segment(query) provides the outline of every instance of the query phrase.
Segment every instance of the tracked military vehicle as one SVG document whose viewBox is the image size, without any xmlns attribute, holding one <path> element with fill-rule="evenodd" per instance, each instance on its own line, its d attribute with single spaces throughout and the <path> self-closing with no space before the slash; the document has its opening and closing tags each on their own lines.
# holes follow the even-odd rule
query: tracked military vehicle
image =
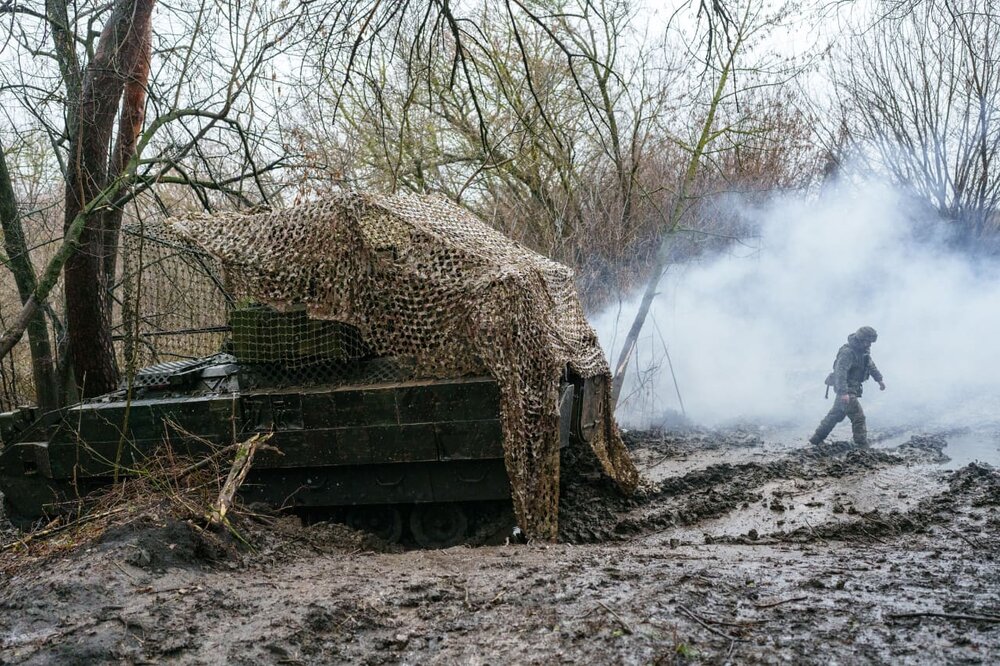
<svg viewBox="0 0 1000 666">
<path fill-rule="evenodd" d="M 625 493 L 635 489 L 639 478 L 612 416 L 608 364 L 579 303 L 571 270 L 512 241 L 455 204 L 438 197 L 346 192 L 283 210 L 254 213 L 195 214 L 122 230 L 122 358 L 185 359 L 142 369 L 118 391 L 46 416 L 23 411 L 0 418 L 6 444 L 0 458 L 0 483 L 12 510 L 31 517 L 55 499 L 84 491 L 135 465 L 162 441 L 191 454 L 263 432 L 273 433 L 242 489 L 246 499 L 283 507 L 338 507 L 354 524 L 368 524 L 394 540 L 408 529 L 419 544 L 452 543 L 467 527 L 470 510 L 488 502 L 510 502 L 518 525 L 532 538 L 557 538 L 561 448 L 575 439 Z M 208 344 L 192 330 L 228 336 L 223 349 L 208 358 L 192 349 L 219 351 L 221 338 Z"/>
<path fill-rule="evenodd" d="M 0 415 L 0 484 L 7 516 L 24 525 L 66 507 L 69 501 L 146 465 L 147 458 L 167 443 L 176 454 L 196 457 L 260 433 L 271 433 L 267 448 L 257 453 L 251 473 L 240 490 L 243 500 L 286 510 L 333 515 L 393 542 L 408 538 L 423 547 L 442 547 L 461 542 L 477 519 L 494 515 L 510 504 L 510 484 L 505 468 L 497 382 L 485 376 L 429 380 L 407 379 L 406 361 L 359 354 L 360 341 L 354 328 L 333 322 L 310 322 L 302 310 L 282 314 L 260 307 L 235 310 L 228 350 L 205 358 L 163 363 L 143 369 L 116 391 L 47 415 L 28 408 Z M 599 408 L 593 383 L 567 375 L 561 385 L 559 403 L 562 446 L 587 441 Z M 266 342 L 281 340 L 282 349 Z"/>
</svg>

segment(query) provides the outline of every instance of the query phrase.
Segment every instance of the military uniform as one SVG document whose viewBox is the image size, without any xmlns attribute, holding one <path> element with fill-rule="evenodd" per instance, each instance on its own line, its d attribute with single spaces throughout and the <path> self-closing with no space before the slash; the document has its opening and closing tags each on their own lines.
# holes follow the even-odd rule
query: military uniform
<svg viewBox="0 0 1000 666">
<path fill-rule="evenodd" d="M 854 442 L 865 447 L 868 443 L 867 438 L 866 419 L 859 400 L 863 391 L 863 383 L 870 377 L 879 383 L 880 388 L 884 390 L 883 376 L 871 357 L 870 350 L 871 345 L 877 338 L 876 330 L 868 326 L 864 326 L 848 337 L 848 343 L 842 346 L 838 352 L 834 365 L 834 370 L 827 383 L 835 389 L 835 402 L 810 439 L 811 444 L 819 444 L 845 416 L 850 418 L 852 426 Z"/>
</svg>

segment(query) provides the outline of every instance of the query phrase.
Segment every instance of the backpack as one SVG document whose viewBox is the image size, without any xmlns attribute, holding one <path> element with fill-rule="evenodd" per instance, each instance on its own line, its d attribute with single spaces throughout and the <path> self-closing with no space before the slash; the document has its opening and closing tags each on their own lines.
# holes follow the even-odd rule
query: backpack
<svg viewBox="0 0 1000 666">
<path fill-rule="evenodd" d="M 835 372 L 830 372 L 825 379 L 825 384 L 826 388 L 824 396 L 825 399 L 828 399 L 829 393 L 830 388 L 834 386 L 835 382 Z M 836 366 L 836 362 L 840 355 L 840 351 L 838 349 L 838 353 L 834 360 L 833 367 L 835 370 Z"/>
</svg>

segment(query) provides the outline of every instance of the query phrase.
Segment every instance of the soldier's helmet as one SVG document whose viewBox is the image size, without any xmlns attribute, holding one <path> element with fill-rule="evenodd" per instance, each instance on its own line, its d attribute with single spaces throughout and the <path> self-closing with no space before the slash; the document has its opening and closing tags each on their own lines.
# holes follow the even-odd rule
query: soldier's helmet
<svg viewBox="0 0 1000 666">
<path fill-rule="evenodd" d="M 855 336 L 861 341 L 865 343 L 872 343 L 876 341 L 878 336 L 876 330 L 869 326 L 863 326 L 856 331 Z"/>
</svg>

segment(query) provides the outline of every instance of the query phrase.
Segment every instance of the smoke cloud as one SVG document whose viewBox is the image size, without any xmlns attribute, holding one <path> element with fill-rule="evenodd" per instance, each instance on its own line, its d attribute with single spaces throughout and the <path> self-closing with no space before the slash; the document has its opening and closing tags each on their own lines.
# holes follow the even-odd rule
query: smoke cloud
<svg viewBox="0 0 1000 666">
<path fill-rule="evenodd" d="M 618 417 L 632 428 L 660 423 L 671 410 L 680 411 L 679 391 L 688 419 L 707 426 L 741 421 L 815 427 L 832 403 L 823 399 L 824 383 L 837 351 L 849 334 L 862 325 L 874 326 L 880 335 L 871 352 L 884 375 L 888 390 L 881 392 L 873 381 L 866 382 L 863 401 L 871 426 L 948 427 L 1000 422 L 1000 272 L 996 263 L 977 261 L 949 248 L 942 233 L 899 193 L 880 185 L 842 186 L 810 198 L 779 198 L 760 208 L 737 207 L 741 217 L 760 233 L 751 242 L 735 243 L 723 253 L 669 269 L 662 281 L 619 403 Z M 638 305 L 639 297 L 604 312 L 593 320 L 609 358 L 614 361 Z"/>
</svg>

